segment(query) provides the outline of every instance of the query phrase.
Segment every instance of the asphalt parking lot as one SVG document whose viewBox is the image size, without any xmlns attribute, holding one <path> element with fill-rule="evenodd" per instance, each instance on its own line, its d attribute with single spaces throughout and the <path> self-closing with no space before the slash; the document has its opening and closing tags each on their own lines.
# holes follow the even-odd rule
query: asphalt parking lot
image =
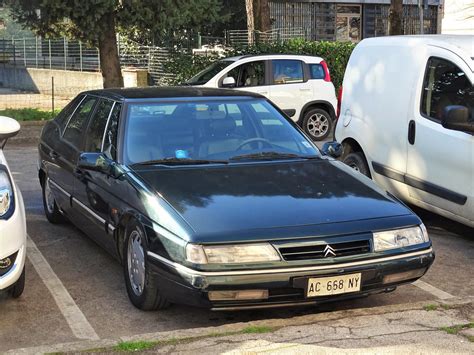
<svg viewBox="0 0 474 355">
<path fill-rule="evenodd" d="M 166 330 L 175 330 L 218 325 L 270 318 L 289 318 L 294 316 L 354 308 L 367 308 L 394 304 L 472 296 L 474 289 L 472 274 L 474 267 L 474 230 L 423 211 L 417 210 L 427 226 L 433 241 L 436 257 L 434 265 L 418 284 L 399 287 L 395 292 L 341 303 L 302 308 L 232 312 L 215 312 L 177 305 L 163 311 L 143 312 L 134 308 L 129 301 L 125 290 L 121 265 L 81 232 L 70 224 L 58 225 L 49 224 L 43 214 L 40 186 L 37 177 L 37 155 L 36 146 L 7 146 L 6 155 L 15 179 L 22 191 L 26 206 L 29 241 L 27 266 L 27 282 L 24 295 L 17 301 L 0 294 L 0 312 L 2 323 L 0 330 L 0 353 L 8 350 L 27 347 L 76 341 L 82 339 L 99 339 L 156 332 Z"/>
</svg>

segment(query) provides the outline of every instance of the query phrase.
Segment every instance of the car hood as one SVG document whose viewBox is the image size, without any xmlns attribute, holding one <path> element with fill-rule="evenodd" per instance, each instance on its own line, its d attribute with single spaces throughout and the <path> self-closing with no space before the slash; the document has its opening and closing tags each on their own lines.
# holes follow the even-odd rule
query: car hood
<svg viewBox="0 0 474 355">
<path fill-rule="evenodd" d="M 413 214 L 407 208 L 376 187 L 373 182 L 338 162 L 325 159 L 247 164 L 232 164 L 223 166 L 189 167 L 143 167 L 134 171 L 143 181 L 161 195 L 185 220 L 197 235 L 218 235 L 235 234 L 239 231 L 250 230 L 284 228 L 299 226 L 330 224 L 353 221 L 368 220 Z"/>
</svg>

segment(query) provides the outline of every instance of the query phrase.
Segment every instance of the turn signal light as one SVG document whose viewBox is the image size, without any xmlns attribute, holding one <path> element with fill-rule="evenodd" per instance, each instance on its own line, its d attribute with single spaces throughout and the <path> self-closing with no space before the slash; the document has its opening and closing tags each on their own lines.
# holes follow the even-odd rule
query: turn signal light
<svg viewBox="0 0 474 355">
<path fill-rule="evenodd" d="M 384 284 L 386 284 L 409 280 L 421 277 L 425 272 L 427 268 L 423 268 L 421 269 L 413 270 L 405 272 L 392 274 L 384 276 L 383 281 Z"/>
<path fill-rule="evenodd" d="M 237 290 L 235 291 L 209 291 L 208 296 L 210 301 L 228 301 L 249 300 L 257 300 L 268 299 L 268 290 Z"/>
</svg>

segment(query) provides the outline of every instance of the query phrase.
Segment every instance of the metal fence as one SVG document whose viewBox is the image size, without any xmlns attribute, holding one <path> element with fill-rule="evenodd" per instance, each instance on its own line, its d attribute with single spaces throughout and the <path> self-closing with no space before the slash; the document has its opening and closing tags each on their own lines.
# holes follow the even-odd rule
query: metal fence
<svg viewBox="0 0 474 355">
<path fill-rule="evenodd" d="M 309 32 L 307 29 L 295 27 L 289 27 L 287 28 L 276 28 L 265 32 L 259 31 L 237 30 L 230 30 L 225 32 L 225 42 L 228 47 L 240 46 L 258 43 L 283 42 L 296 38 L 309 39 Z"/>
</svg>

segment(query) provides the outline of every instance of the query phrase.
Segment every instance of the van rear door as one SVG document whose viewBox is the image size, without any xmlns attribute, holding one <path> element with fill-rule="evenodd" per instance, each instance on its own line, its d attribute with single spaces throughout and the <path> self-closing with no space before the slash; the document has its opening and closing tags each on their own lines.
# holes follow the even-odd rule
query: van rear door
<svg viewBox="0 0 474 355">
<path fill-rule="evenodd" d="M 474 103 L 473 74 L 467 65 L 454 54 L 440 48 L 433 48 L 428 59 L 421 89 L 415 102 L 413 120 L 409 123 L 408 132 L 407 172 L 405 180 L 408 186 L 410 197 L 424 203 L 451 213 L 462 218 L 453 218 L 460 220 L 474 220 L 474 136 L 470 133 L 445 129 L 441 124 L 442 113 L 445 107 L 451 105 L 461 105 L 469 107 L 472 115 Z"/>
</svg>

